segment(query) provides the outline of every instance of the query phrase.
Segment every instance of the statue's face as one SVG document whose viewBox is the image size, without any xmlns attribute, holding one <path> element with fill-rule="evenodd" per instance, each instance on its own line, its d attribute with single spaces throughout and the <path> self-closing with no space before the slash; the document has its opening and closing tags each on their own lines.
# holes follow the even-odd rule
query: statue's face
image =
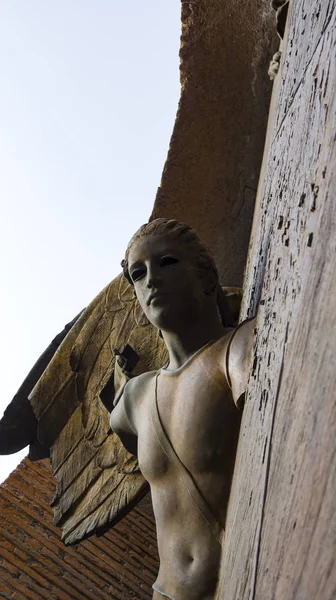
<svg viewBox="0 0 336 600">
<path fill-rule="evenodd" d="M 149 321 L 155 326 L 163 330 L 172 331 L 180 331 L 183 325 L 188 325 L 200 318 L 204 309 L 205 295 L 205 286 L 196 263 L 195 255 L 192 256 L 187 244 L 170 238 L 165 235 L 155 235 L 143 238 L 136 242 L 131 247 L 128 260 L 128 271 L 133 282 L 137 297 L 142 308 Z"/>
</svg>

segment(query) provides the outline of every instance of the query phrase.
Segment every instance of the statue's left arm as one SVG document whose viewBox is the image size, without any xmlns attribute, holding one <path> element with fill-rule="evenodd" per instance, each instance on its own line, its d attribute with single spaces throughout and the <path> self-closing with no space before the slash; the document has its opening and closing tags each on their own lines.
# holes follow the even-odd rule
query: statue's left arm
<svg viewBox="0 0 336 600">
<path fill-rule="evenodd" d="M 254 332 L 256 324 L 256 317 L 243 322 L 237 327 L 233 333 L 227 349 L 227 354 L 226 361 L 228 381 L 231 387 L 233 398 L 235 403 L 239 408 L 243 404 L 248 382 L 251 367 L 252 353 L 254 338 Z"/>
</svg>

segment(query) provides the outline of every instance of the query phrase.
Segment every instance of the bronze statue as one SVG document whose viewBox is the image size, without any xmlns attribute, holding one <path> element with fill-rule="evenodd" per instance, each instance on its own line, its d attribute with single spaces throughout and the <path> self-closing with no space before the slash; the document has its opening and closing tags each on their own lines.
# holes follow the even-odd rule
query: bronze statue
<svg viewBox="0 0 336 600">
<path fill-rule="evenodd" d="M 202 600 L 214 598 L 217 584 L 222 540 L 241 417 L 236 405 L 240 404 L 246 388 L 252 344 L 254 320 L 247 321 L 235 329 L 224 327 L 218 307 L 219 282 L 215 264 L 194 231 L 183 223 L 174 220 L 158 219 L 142 227 L 130 241 L 123 264 L 124 274 L 134 287 L 134 292 L 147 319 L 160 331 L 168 351 L 169 359 L 163 368 L 145 373 L 128 381 L 111 415 L 111 426 L 128 450 L 138 456 L 140 469 L 150 485 L 157 530 L 160 570 L 154 586 L 154 599 L 165 597 L 177 600 Z"/>
</svg>

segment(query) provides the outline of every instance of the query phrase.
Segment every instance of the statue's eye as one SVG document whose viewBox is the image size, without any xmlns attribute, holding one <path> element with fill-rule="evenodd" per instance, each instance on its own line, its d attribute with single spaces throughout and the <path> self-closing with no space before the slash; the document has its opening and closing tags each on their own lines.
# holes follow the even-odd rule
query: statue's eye
<svg viewBox="0 0 336 600">
<path fill-rule="evenodd" d="M 180 260 L 175 257 L 167 255 L 168 256 L 163 256 L 160 261 L 160 266 L 164 267 L 180 262 L 178 261 Z"/>
<path fill-rule="evenodd" d="M 138 268 L 134 270 L 133 270 L 131 274 L 131 278 L 133 282 L 135 282 L 143 277 L 145 273 L 145 269 L 143 268 Z"/>
</svg>

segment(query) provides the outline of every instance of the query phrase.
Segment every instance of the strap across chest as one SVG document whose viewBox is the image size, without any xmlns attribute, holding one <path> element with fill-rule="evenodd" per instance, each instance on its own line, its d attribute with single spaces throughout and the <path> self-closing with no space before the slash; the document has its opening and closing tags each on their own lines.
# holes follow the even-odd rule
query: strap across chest
<svg viewBox="0 0 336 600">
<path fill-rule="evenodd" d="M 192 499 L 194 504 L 216 539 L 221 543 L 221 540 L 224 527 L 215 515 L 200 491 L 197 486 L 191 474 L 183 463 L 173 447 L 164 429 L 160 418 L 158 406 L 158 378 L 160 373 L 158 372 L 155 377 L 154 384 L 154 393 L 152 399 L 150 413 L 151 423 L 155 434 L 159 444 L 170 462 L 174 467 L 189 494 Z"/>
</svg>

